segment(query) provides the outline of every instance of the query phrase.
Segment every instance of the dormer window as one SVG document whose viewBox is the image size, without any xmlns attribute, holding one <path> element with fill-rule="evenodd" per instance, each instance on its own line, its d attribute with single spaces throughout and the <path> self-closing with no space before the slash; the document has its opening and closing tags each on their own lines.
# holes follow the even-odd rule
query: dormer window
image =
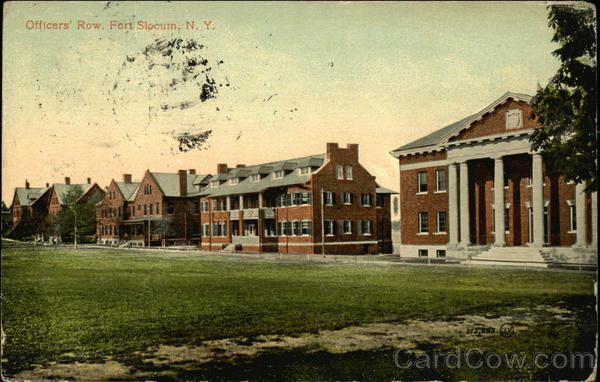
<svg viewBox="0 0 600 382">
<path fill-rule="evenodd" d="M 228 180 L 229 185 L 237 185 L 239 182 L 239 178 L 235 177 L 237 178 L 232 178 Z"/>
<path fill-rule="evenodd" d="M 210 183 L 210 187 L 213 188 L 217 188 L 219 185 L 219 181 L 211 181 Z"/>
<path fill-rule="evenodd" d="M 303 167 L 299 169 L 300 176 L 301 175 L 306 175 L 310 174 L 311 170 L 311 168 L 309 167 Z"/>
<path fill-rule="evenodd" d="M 277 170 L 279 171 L 275 171 L 273 177 L 275 179 L 279 179 L 283 178 L 284 174 L 284 171 L 282 170 Z"/>
<path fill-rule="evenodd" d="M 258 182 L 260 179 L 260 174 L 254 174 L 252 175 L 251 176 L 251 181 L 256 182 Z"/>
</svg>

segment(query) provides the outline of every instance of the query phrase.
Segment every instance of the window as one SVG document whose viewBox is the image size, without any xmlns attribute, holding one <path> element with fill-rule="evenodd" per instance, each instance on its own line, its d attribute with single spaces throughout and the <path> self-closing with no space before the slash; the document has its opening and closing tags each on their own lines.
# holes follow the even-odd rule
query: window
<svg viewBox="0 0 600 382">
<path fill-rule="evenodd" d="M 418 256 L 421 257 L 428 257 L 428 250 L 426 249 L 419 249 L 418 252 Z"/>
<path fill-rule="evenodd" d="M 324 223 L 324 231 L 326 236 L 333 236 L 335 233 L 335 221 L 331 220 L 325 220 Z"/>
<path fill-rule="evenodd" d="M 571 202 L 570 200 L 566 202 L 569 204 L 569 232 L 574 232 L 577 230 L 576 213 L 576 205 L 572 200 Z"/>
<path fill-rule="evenodd" d="M 156 203 L 155 205 L 156 207 L 156 214 L 160 214 L 160 203 Z"/>
<path fill-rule="evenodd" d="M 254 182 L 258 182 L 260 179 L 260 174 L 254 174 L 252 175 L 251 176 L 251 181 Z"/>
<path fill-rule="evenodd" d="M 379 208 L 383 208 L 384 206 L 384 199 L 383 195 L 379 194 L 376 194 L 376 207 Z"/>
<path fill-rule="evenodd" d="M 532 170 L 532 164 L 529 164 L 528 171 L 527 183 L 527 187 L 532 187 L 533 182 L 532 179 L 533 175 Z"/>
<path fill-rule="evenodd" d="M 279 179 L 283 178 L 284 174 L 284 171 L 282 170 L 277 170 L 279 171 L 275 171 L 273 177 L 275 179 Z"/>
<path fill-rule="evenodd" d="M 310 192 L 302 192 L 301 199 L 302 197 L 302 204 L 305 205 L 310 205 L 312 202 L 312 193 Z"/>
<path fill-rule="evenodd" d="M 302 235 L 311 235 L 312 233 L 312 221 L 311 221 L 306 220 L 301 222 L 301 227 Z"/>
<path fill-rule="evenodd" d="M 371 199 L 372 195 L 370 194 L 361 194 L 361 206 L 367 207 L 371 206 Z"/>
<path fill-rule="evenodd" d="M 446 191 L 446 181 L 445 170 L 436 170 L 436 191 L 438 192 L 442 192 Z"/>
<path fill-rule="evenodd" d="M 296 236 L 300 236 L 301 234 L 301 222 L 296 220 L 292 222 L 292 234 Z"/>
<path fill-rule="evenodd" d="M 173 202 L 167 202 L 167 214 L 173 214 L 174 212 L 174 206 Z"/>
<path fill-rule="evenodd" d="M 351 205 L 353 201 L 353 195 L 352 193 L 344 192 L 343 195 L 343 203 L 346 204 Z"/>
<path fill-rule="evenodd" d="M 438 250 L 440 249 L 436 250 L 436 257 L 439 258 L 445 258 L 446 256 L 446 250 Z"/>
<path fill-rule="evenodd" d="M 219 181 L 217 180 L 213 181 L 210 182 L 210 186 L 211 188 L 215 188 L 219 187 Z"/>
<path fill-rule="evenodd" d="M 151 194 L 152 192 L 152 186 L 148 184 L 144 186 L 144 194 Z"/>
<path fill-rule="evenodd" d="M 239 178 L 235 177 L 237 178 L 232 178 L 228 180 L 229 185 L 237 185 L 239 182 Z"/>
<path fill-rule="evenodd" d="M 446 212 L 444 211 L 438 211 L 436 215 L 437 215 L 437 233 L 445 233 L 446 231 Z"/>
<path fill-rule="evenodd" d="M 202 236 L 206 236 L 204 237 L 210 236 L 210 228 L 208 223 L 204 223 L 206 224 L 202 224 Z"/>
<path fill-rule="evenodd" d="M 326 191 L 323 194 L 324 198 L 323 199 L 325 205 L 334 205 L 335 203 L 335 194 L 334 192 Z"/>
<path fill-rule="evenodd" d="M 352 180 L 353 178 L 352 170 L 352 166 L 345 166 L 346 178 L 346 180 Z"/>
<path fill-rule="evenodd" d="M 428 213 L 426 212 L 419 212 L 418 215 L 418 225 L 419 223 L 418 229 L 418 233 L 424 234 L 428 233 Z"/>
<path fill-rule="evenodd" d="M 149 215 L 153 215 L 153 204 L 149 204 Z"/>
<path fill-rule="evenodd" d="M 360 234 L 363 235 L 371 235 L 372 231 L 372 222 L 369 220 L 361 220 L 360 223 Z"/>
<path fill-rule="evenodd" d="M 336 168 L 336 178 L 339 179 L 344 179 L 343 166 L 341 165 L 337 165 Z"/>
<path fill-rule="evenodd" d="M 310 172 L 310 167 L 303 167 L 299 169 L 299 170 L 300 175 L 306 175 L 310 174 L 311 170 Z"/>
<path fill-rule="evenodd" d="M 201 204 L 201 211 L 204 212 L 209 212 L 210 210 L 210 205 L 208 201 L 202 201 Z"/>
<path fill-rule="evenodd" d="M 427 191 L 427 173 L 425 172 L 418 172 L 417 177 L 418 175 L 418 188 L 417 192 L 420 193 L 426 193 Z"/>
<path fill-rule="evenodd" d="M 226 236 L 226 226 L 225 222 L 213 222 L 212 231 L 212 236 Z"/>
<path fill-rule="evenodd" d="M 352 221 L 348 220 L 343 220 L 343 230 L 344 234 L 352 234 Z"/>
<path fill-rule="evenodd" d="M 143 208 L 144 215 L 147 215 L 147 204 L 145 204 L 144 203 Z"/>
<path fill-rule="evenodd" d="M 292 204 L 295 205 L 301 205 L 302 203 L 302 194 L 301 192 L 297 192 L 292 194 Z"/>
<path fill-rule="evenodd" d="M 289 236 L 293 235 L 292 234 L 292 222 L 290 221 L 285 221 L 283 225 L 283 231 L 284 235 Z"/>
<path fill-rule="evenodd" d="M 197 201 L 192 201 L 192 213 L 196 214 L 200 212 L 200 203 Z"/>
</svg>

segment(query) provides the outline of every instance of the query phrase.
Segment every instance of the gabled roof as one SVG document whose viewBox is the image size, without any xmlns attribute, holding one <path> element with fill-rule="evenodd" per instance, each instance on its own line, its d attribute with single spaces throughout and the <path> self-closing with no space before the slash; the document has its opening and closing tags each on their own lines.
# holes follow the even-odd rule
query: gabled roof
<svg viewBox="0 0 600 382">
<path fill-rule="evenodd" d="M 402 155 L 401 151 L 408 151 L 433 146 L 439 146 L 448 142 L 448 140 L 470 126 L 474 122 L 480 119 L 486 114 L 490 112 L 498 106 L 502 104 L 509 99 L 513 99 L 519 101 L 530 102 L 532 97 L 528 95 L 520 93 L 507 92 L 499 98 L 478 112 L 471 115 L 444 127 L 416 140 L 400 147 L 392 151 L 391 154 L 396 156 Z"/>
<path fill-rule="evenodd" d="M 15 197 L 17 197 L 21 206 L 30 206 L 46 192 L 50 188 L 43 187 L 45 188 L 33 188 L 17 187 L 15 190 Z"/>
<path fill-rule="evenodd" d="M 181 196 L 179 178 L 179 173 L 165 173 L 149 172 L 153 177 L 165 196 L 170 197 L 177 197 Z M 198 191 L 194 184 L 197 179 L 201 180 L 208 177 L 210 175 L 196 174 L 186 174 L 186 192 L 188 195 L 196 193 Z"/>
<path fill-rule="evenodd" d="M 261 164 L 250 166 L 229 169 L 227 173 L 222 173 L 211 177 L 208 181 L 230 179 L 240 177 L 240 174 L 252 174 L 250 175 L 262 174 L 260 180 L 252 180 L 252 177 L 247 177 L 239 180 L 238 184 L 233 185 L 226 182 L 215 188 L 210 187 L 203 190 L 199 195 L 208 196 L 220 196 L 259 192 L 269 188 L 299 184 L 305 184 L 310 178 L 311 174 L 300 175 L 296 169 L 306 167 L 319 167 L 325 162 L 325 154 L 318 154 L 305 157 Z M 285 170 L 284 176 L 278 179 L 274 178 L 274 171 Z"/>
<path fill-rule="evenodd" d="M 139 182 L 115 182 L 117 186 L 122 194 L 125 200 L 131 200 L 131 199 L 134 195 L 135 191 L 136 191 L 140 184 Z"/>
<path fill-rule="evenodd" d="M 52 185 L 57 195 L 59 202 L 62 206 L 64 197 L 68 194 L 68 192 L 77 186 L 81 187 L 83 191 L 82 196 L 95 184 L 69 184 L 71 185 L 64 184 L 60 184 L 56 183 Z"/>
</svg>

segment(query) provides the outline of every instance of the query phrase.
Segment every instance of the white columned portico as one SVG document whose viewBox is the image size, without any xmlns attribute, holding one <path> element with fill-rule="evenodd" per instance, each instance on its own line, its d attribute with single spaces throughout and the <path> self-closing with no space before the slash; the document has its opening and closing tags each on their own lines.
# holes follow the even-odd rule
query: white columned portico
<svg viewBox="0 0 600 382">
<path fill-rule="evenodd" d="M 579 183 L 575 185 L 576 221 L 576 238 L 575 247 L 581 247 L 585 246 L 586 227 L 585 226 L 585 192 L 584 192 L 586 185 L 585 183 Z"/>
<path fill-rule="evenodd" d="M 597 192 L 595 191 L 591 193 L 591 238 L 590 247 L 594 249 L 597 248 Z"/>
<path fill-rule="evenodd" d="M 543 221 L 544 217 L 543 196 L 543 164 L 541 154 L 535 152 L 532 156 L 532 192 L 533 226 L 533 239 L 532 246 L 538 247 L 542 247 L 544 243 L 544 226 Z"/>
<path fill-rule="evenodd" d="M 494 204 L 495 246 L 506 246 L 505 233 L 505 222 L 504 181 L 504 165 L 502 156 L 494 158 Z"/>
<path fill-rule="evenodd" d="M 462 161 L 459 166 L 460 168 L 459 179 L 460 209 L 460 238 L 461 236 L 460 245 L 462 246 L 466 246 L 470 245 L 469 206 L 469 198 L 468 175 L 468 166 L 466 161 Z"/>
<path fill-rule="evenodd" d="M 459 222 L 458 215 L 458 206 L 457 183 L 457 168 L 455 163 L 450 163 L 448 166 L 448 196 L 449 200 L 448 203 L 449 225 L 448 229 L 449 231 L 449 246 L 456 246 L 458 243 L 458 227 Z"/>
</svg>

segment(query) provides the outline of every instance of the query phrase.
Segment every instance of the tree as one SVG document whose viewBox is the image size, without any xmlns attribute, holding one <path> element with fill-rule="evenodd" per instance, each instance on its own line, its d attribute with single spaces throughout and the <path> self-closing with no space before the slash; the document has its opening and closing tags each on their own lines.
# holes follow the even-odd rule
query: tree
<svg viewBox="0 0 600 382">
<path fill-rule="evenodd" d="M 533 111 L 531 118 L 539 118 L 542 126 L 535 130 L 531 138 L 532 148 L 541 152 L 544 159 L 555 173 L 564 175 L 566 179 L 577 183 L 588 182 L 587 191 L 595 191 L 598 187 L 596 170 L 597 166 L 596 97 L 597 84 L 596 73 L 596 50 L 595 15 L 592 5 L 583 6 L 563 5 L 549 5 L 548 25 L 555 30 L 552 41 L 558 43 L 560 47 L 551 53 L 561 61 L 560 68 L 545 87 L 540 87 L 532 101 Z"/>
<path fill-rule="evenodd" d="M 77 185 L 70 188 L 66 195 L 63 196 L 63 207 L 54 222 L 54 230 L 66 241 L 74 241 L 78 240 L 83 236 L 94 234 L 96 227 L 96 212 L 95 208 L 98 201 L 98 197 L 93 197 L 81 200 L 83 189 Z"/>
<path fill-rule="evenodd" d="M 163 219 L 156 221 L 154 225 L 154 232 L 157 234 L 161 235 L 163 244 L 164 247 L 165 238 L 174 234 L 174 230 L 171 222 L 167 219 L 163 218 Z"/>
</svg>

